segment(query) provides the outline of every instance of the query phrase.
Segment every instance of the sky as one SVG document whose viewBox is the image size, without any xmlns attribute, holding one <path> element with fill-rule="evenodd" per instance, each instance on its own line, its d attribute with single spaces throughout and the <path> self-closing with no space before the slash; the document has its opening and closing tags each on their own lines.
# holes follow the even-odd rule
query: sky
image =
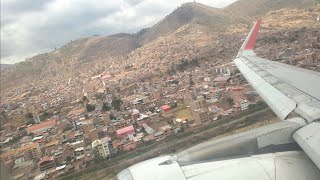
<svg viewBox="0 0 320 180">
<path fill-rule="evenodd" d="M 134 33 L 143 28 L 150 27 L 159 21 L 176 8 L 182 4 L 191 1 L 183 0 L 1 0 L 1 64 L 11 64 L 16 63 L 40 53 L 49 52 L 73 40 L 94 35 L 108 35 L 121 32 L 130 33 Z M 226 6 L 237 0 L 197 0 L 197 2 L 214 7 L 221 8 Z"/>
</svg>

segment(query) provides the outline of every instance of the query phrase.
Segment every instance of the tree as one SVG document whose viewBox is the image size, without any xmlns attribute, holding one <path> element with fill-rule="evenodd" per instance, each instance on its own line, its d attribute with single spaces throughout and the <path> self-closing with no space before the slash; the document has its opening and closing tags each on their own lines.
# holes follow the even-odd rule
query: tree
<svg viewBox="0 0 320 180">
<path fill-rule="evenodd" d="M 88 96 L 83 96 L 82 101 L 79 101 L 84 104 L 85 104 L 89 102 L 88 98 L 86 97 Z"/>
<path fill-rule="evenodd" d="M 110 113 L 109 116 L 111 120 L 115 120 L 116 119 L 115 115 Z"/>
<path fill-rule="evenodd" d="M 154 113 L 155 109 L 155 107 L 150 107 L 149 110 L 150 112 Z"/>
<path fill-rule="evenodd" d="M 95 105 L 91 104 L 87 104 L 86 107 L 87 111 L 90 112 L 95 110 Z"/>
<path fill-rule="evenodd" d="M 74 128 L 70 125 L 67 125 L 63 130 L 63 132 L 65 132 L 72 129 Z"/>
<path fill-rule="evenodd" d="M 27 124 L 26 122 L 27 125 L 31 124 L 35 124 L 35 122 L 33 118 L 31 119 L 27 119 Z"/>
<path fill-rule="evenodd" d="M 7 115 L 6 115 L 5 111 L 1 111 L 0 115 L 0 119 L 1 118 L 7 119 Z"/>
<path fill-rule="evenodd" d="M 35 124 L 33 113 L 29 112 L 26 114 L 26 121 L 27 125 L 30 124 Z"/>
<path fill-rule="evenodd" d="M 31 119 L 33 119 L 33 113 L 29 112 L 26 114 L 26 118 Z"/>
<path fill-rule="evenodd" d="M 175 102 L 171 103 L 170 104 L 170 108 L 173 109 L 177 107 L 177 103 Z"/>
<path fill-rule="evenodd" d="M 27 135 L 33 138 L 34 137 L 34 133 L 32 132 L 31 132 Z"/>
<path fill-rule="evenodd" d="M 120 98 L 114 98 L 112 101 L 112 105 L 114 109 L 120 111 L 120 108 L 123 102 L 122 101 Z"/>
<path fill-rule="evenodd" d="M 228 97 L 227 100 L 230 106 L 232 106 L 234 104 L 234 100 L 230 97 Z"/>
<path fill-rule="evenodd" d="M 190 78 L 189 85 L 189 86 L 193 86 L 195 84 L 193 80 L 191 79 Z"/>
<path fill-rule="evenodd" d="M 102 110 L 103 112 L 111 110 L 111 108 L 108 104 L 104 102 L 102 106 L 101 112 Z"/>
</svg>

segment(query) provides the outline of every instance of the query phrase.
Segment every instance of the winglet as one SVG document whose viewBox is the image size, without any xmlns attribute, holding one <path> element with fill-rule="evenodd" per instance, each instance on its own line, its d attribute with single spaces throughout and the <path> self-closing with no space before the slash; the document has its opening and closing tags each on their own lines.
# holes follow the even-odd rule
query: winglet
<svg viewBox="0 0 320 180">
<path fill-rule="evenodd" d="M 242 53 L 250 54 L 254 54 L 253 51 L 259 32 L 260 28 L 260 25 L 262 21 L 261 19 L 258 19 L 252 28 L 250 32 L 245 40 L 238 53 L 237 57 L 238 57 L 244 54 Z"/>
</svg>

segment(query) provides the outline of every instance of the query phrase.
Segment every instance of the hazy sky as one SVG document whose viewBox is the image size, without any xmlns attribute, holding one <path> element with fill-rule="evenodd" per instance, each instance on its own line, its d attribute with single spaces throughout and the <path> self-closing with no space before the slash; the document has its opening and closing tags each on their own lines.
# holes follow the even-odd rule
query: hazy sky
<svg viewBox="0 0 320 180">
<path fill-rule="evenodd" d="M 149 27 L 156 23 L 183 3 L 191 1 L 183 0 L 1 0 L 1 63 L 15 63 L 23 60 L 27 57 L 31 57 L 36 54 L 52 51 L 55 47 L 60 47 L 71 40 L 94 35 L 109 35 L 114 33 L 123 32 L 133 33 L 142 28 Z M 196 2 L 202 3 L 214 7 L 223 7 L 235 1 L 236 0 L 197 0 Z"/>
</svg>

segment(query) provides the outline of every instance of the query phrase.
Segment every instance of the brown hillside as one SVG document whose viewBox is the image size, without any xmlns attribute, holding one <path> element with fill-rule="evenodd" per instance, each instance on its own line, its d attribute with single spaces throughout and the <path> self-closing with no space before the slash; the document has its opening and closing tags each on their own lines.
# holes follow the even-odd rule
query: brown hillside
<svg viewBox="0 0 320 180">
<path fill-rule="evenodd" d="M 224 27 L 232 22 L 233 19 L 226 13 L 220 9 L 215 8 L 211 7 L 198 3 L 191 2 L 193 3 L 188 3 L 184 4 L 180 7 L 175 10 L 158 23 L 149 29 L 139 39 L 144 43 L 149 42 L 161 36 L 169 34 L 175 31 L 182 26 L 191 23 L 199 24 L 201 25 L 214 27 L 218 28 L 219 27 Z"/>
<path fill-rule="evenodd" d="M 235 16 L 260 16 L 271 10 L 278 10 L 282 8 L 306 8 L 315 6 L 316 4 L 320 2 L 319 0 L 239 0 L 225 8 L 225 11 Z"/>
</svg>

